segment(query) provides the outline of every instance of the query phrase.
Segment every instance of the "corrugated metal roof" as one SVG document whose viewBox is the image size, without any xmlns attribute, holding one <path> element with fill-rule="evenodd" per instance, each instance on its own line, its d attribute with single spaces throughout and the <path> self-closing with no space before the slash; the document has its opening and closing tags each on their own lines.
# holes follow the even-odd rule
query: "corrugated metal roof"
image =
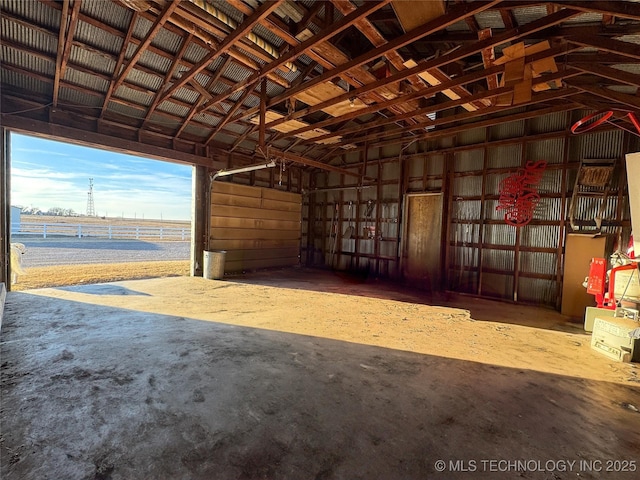
<svg viewBox="0 0 640 480">
<path fill-rule="evenodd" d="M 14 22 L 0 14 L 2 38 L 13 41 L 26 47 L 46 53 L 56 54 L 57 50 L 57 37 L 53 34 L 48 34 L 40 30 L 31 29 L 21 24 Z"/>
<path fill-rule="evenodd" d="M 92 90 L 106 93 L 110 83 L 105 79 L 76 70 L 70 66 L 65 70 L 65 80 L 66 80 L 75 85 L 80 85 Z"/>
<path fill-rule="evenodd" d="M 126 31 L 131 21 L 133 14 L 133 10 L 127 8 L 115 1 L 92 0 L 90 1 L 83 1 L 81 6 L 80 11 L 88 16 L 122 31 Z"/>
<path fill-rule="evenodd" d="M 180 48 L 184 39 L 186 39 L 186 33 L 185 37 L 181 36 L 166 29 L 162 28 L 154 37 L 151 44 L 167 52 L 175 54 Z"/>
<path fill-rule="evenodd" d="M 608 88 L 614 91 L 631 95 L 636 95 L 637 91 L 638 91 L 638 87 L 627 85 L 615 85 L 608 87 Z"/>
<path fill-rule="evenodd" d="M 130 88 L 125 85 L 121 85 L 114 94 L 114 96 L 143 106 L 150 106 L 153 100 L 153 96 Z"/>
<path fill-rule="evenodd" d="M 176 99 L 193 105 L 200 97 L 200 94 L 196 91 L 185 88 L 181 88 L 174 92 L 171 96 Z"/>
<path fill-rule="evenodd" d="M 89 115 L 94 114 L 98 111 L 97 109 L 102 107 L 104 101 L 104 97 L 97 93 L 94 95 L 88 94 L 88 93 L 64 86 L 61 86 L 59 93 L 59 105 L 64 105 L 65 102 L 77 105 L 87 105 L 95 108 L 97 110 L 87 112 Z"/>
<path fill-rule="evenodd" d="M 145 50 L 138 61 L 140 65 L 148 68 L 155 71 L 165 73 L 168 71 L 171 66 L 172 60 L 166 57 L 157 54 L 149 50 Z"/>
<path fill-rule="evenodd" d="M 565 23 L 570 24 L 598 23 L 602 22 L 603 15 L 601 13 L 593 12 L 586 12 L 576 16 L 565 21 Z"/>
<path fill-rule="evenodd" d="M 223 77 L 235 83 L 238 83 L 243 81 L 251 75 L 254 72 L 236 62 L 232 62 L 225 70 L 223 74 Z M 226 87 L 215 93 L 221 93 L 227 89 Z"/>
<path fill-rule="evenodd" d="M 522 26 L 545 17 L 548 15 L 546 5 L 536 5 L 538 6 L 533 6 L 521 8 L 517 8 L 512 10 L 513 15 L 518 25 Z"/>
<path fill-rule="evenodd" d="M 192 135 L 197 137 L 206 138 L 209 134 L 210 136 L 211 131 L 203 127 L 192 124 L 188 124 L 185 128 L 183 132 L 186 134 Z"/>
<path fill-rule="evenodd" d="M 623 35 L 625 36 L 617 37 L 617 40 L 630 43 L 636 44 L 640 44 L 640 35 Z"/>
<path fill-rule="evenodd" d="M 133 36 L 137 38 L 146 38 L 147 34 L 153 26 L 152 22 L 138 15 L 138 19 L 134 27 L 133 32 Z"/>
<path fill-rule="evenodd" d="M 209 53 L 210 51 L 193 42 L 187 48 L 183 57 L 186 60 L 194 64 L 197 63 Z M 218 68 L 214 65 L 219 65 L 223 59 L 220 56 L 214 63 L 213 70 Z"/>
<path fill-rule="evenodd" d="M 134 108 L 128 105 L 123 104 L 113 100 L 109 100 L 108 110 L 131 118 L 139 119 L 143 119 L 145 115 L 145 110 L 143 109 Z"/>
<path fill-rule="evenodd" d="M 525 226 L 521 231 L 521 245 L 526 246 L 540 248 L 557 248 L 559 240 L 559 226 L 555 225 L 530 225 Z M 552 269 L 545 271 L 541 271 L 538 273 L 555 273 L 555 264 Z M 559 220 L 559 218 L 555 218 L 554 220 Z M 527 270 L 531 272 L 536 270 Z"/>
<path fill-rule="evenodd" d="M 123 43 L 123 39 L 108 32 L 83 21 L 78 21 L 74 37 L 77 40 L 81 42 L 117 56 L 119 53 Z"/>
<path fill-rule="evenodd" d="M 154 112 L 150 118 L 150 122 L 157 125 L 161 125 L 172 128 L 177 129 L 181 126 L 180 120 L 174 119 L 160 113 Z"/>
<path fill-rule="evenodd" d="M 55 75 L 55 59 L 48 60 L 30 55 L 24 51 L 2 45 L 2 62 L 28 70 L 37 73 L 43 74 L 52 77 Z"/>
<path fill-rule="evenodd" d="M 53 87 L 52 83 L 42 81 L 42 80 L 5 69 L 0 69 L 0 75 L 2 79 L 2 83 L 14 86 L 19 88 L 24 89 L 37 95 L 43 95 L 50 96 L 52 93 Z"/>
<path fill-rule="evenodd" d="M 566 128 L 568 120 L 568 112 L 558 112 L 550 114 L 532 118 L 528 120 L 528 127 L 531 134 L 555 132 L 556 131 L 562 131 Z"/>
<path fill-rule="evenodd" d="M 469 32 L 471 31 L 469 27 L 465 21 L 461 20 L 451 25 L 446 28 L 446 31 L 451 32 Z"/>
<path fill-rule="evenodd" d="M 127 81 L 139 86 L 146 88 L 152 91 L 156 91 L 160 88 L 162 84 L 163 78 L 158 76 L 149 74 L 140 70 L 132 68 L 127 76 Z"/>
<path fill-rule="evenodd" d="M 511 122 L 498 124 L 490 127 L 490 140 L 498 140 L 514 138 L 520 137 L 525 134 L 525 123 L 524 119 L 516 122 Z"/>
<path fill-rule="evenodd" d="M 485 10 L 485 11 L 477 13 L 475 17 L 481 29 L 490 28 L 497 29 L 501 29 L 505 28 L 500 12 L 495 10 Z"/>
<path fill-rule="evenodd" d="M 179 117 L 186 117 L 189 111 L 189 108 L 183 106 L 170 101 L 163 101 L 159 106 L 158 104 L 157 110 L 162 111 L 175 115 Z"/>
<path fill-rule="evenodd" d="M 478 143 L 484 142 L 486 134 L 486 128 L 470 128 L 456 135 L 456 137 L 459 145 L 470 145 Z"/>
<path fill-rule="evenodd" d="M 225 2 L 221 2 L 213 1 L 208 0 L 207 2 L 217 9 L 225 14 L 238 23 L 242 23 L 245 17 L 243 13 L 238 10 L 234 7 Z"/>
<path fill-rule="evenodd" d="M 72 46 L 70 53 L 70 62 L 77 65 L 90 69 L 103 74 L 111 75 L 117 63 L 111 58 L 74 46 Z"/>
<path fill-rule="evenodd" d="M 198 120 L 202 122 L 213 127 L 217 126 L 220 122 L 220 118 L 207 113 L 202 112 L 204 113 L 201 113 L 196 116 Z"/>
<path fill-rule="evenodd" d="M 640 64 L 617 64 L 611 67 L 623 71 L 625 71 L 631 73 L 640 74 Z"/>
<path fill-rule="evenodd" d="M 12 1 L 3 1 L 1 10 L 18 15 L 32 22 L 37 25 L 42 26 L 50 30 L 57 32 L 60 24 L 61 15 L 61 11 L 51 7 L 41 2 L 25 0 L 16 0 Z"/>
</svg>

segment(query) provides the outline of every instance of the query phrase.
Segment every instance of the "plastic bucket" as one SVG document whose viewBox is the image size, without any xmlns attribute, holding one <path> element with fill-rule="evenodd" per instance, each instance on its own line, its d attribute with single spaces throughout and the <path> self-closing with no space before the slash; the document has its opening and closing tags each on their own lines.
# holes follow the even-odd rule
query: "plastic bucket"
<svg viewBox="0 0 640 480">
<path fill-rule="evenodd" d="M 206 279 L 222 279 L 224 276 L 225 265 L 226 251 L 204 251 L 203 266 L 203 277 Z"/>
</svg>

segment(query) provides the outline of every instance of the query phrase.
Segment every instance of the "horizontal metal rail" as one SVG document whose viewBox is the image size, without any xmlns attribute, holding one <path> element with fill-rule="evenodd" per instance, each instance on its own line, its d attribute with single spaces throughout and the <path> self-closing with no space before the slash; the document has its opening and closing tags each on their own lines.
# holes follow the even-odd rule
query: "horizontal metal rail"
<svg viewBox="0 0 640 480">
<path fill-rule="evenodd" d="M 133 226 L 119 225 L 66 224 L 58 223 L 21 223 L 19 228 L 12 228 L 11 235 L 35 236 L 44 238 L 53 237 L 62 237 L 123 239 L 190 240 L 190 228 L 155 226 L 145 226 L 137 225 Z"/>
</svg>

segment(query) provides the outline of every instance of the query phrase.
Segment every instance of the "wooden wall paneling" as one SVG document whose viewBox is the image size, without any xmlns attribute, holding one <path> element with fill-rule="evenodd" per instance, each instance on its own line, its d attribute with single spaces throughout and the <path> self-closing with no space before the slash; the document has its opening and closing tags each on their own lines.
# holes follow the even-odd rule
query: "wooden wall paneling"
<svg viewBox="0 0 640 480">
<path fill-rule="evenodd" d="M 270 189 L 263 187 L 255 187 L 226 182 L 214 182 L 211 195 L 210 238 L 210 250 L 227 250 L 225 271 L 230 272 L 275 267 L 296 265 L 300 262 L 302 201 L 301 194 Z"/>
</svg>

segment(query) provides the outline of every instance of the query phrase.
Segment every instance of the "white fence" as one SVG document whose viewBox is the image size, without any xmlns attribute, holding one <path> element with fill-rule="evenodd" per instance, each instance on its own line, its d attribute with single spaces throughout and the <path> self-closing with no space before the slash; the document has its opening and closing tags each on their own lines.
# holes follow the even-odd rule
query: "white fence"
<svg viewBox="0 0 640 480">
<path fill-rule="evenodd" d="M 12 235 L 21 235 L 45 238 L 52 237 L 73 237 L 82 238 L 86 237 L 112 239 L 139 239 L 172 240 L 190 240 L 190 228 L 150 226 L 104 225 L 48 223 L 23 223 L 20 226 L 19 230 L 12 230 Z"/>
</svg>

